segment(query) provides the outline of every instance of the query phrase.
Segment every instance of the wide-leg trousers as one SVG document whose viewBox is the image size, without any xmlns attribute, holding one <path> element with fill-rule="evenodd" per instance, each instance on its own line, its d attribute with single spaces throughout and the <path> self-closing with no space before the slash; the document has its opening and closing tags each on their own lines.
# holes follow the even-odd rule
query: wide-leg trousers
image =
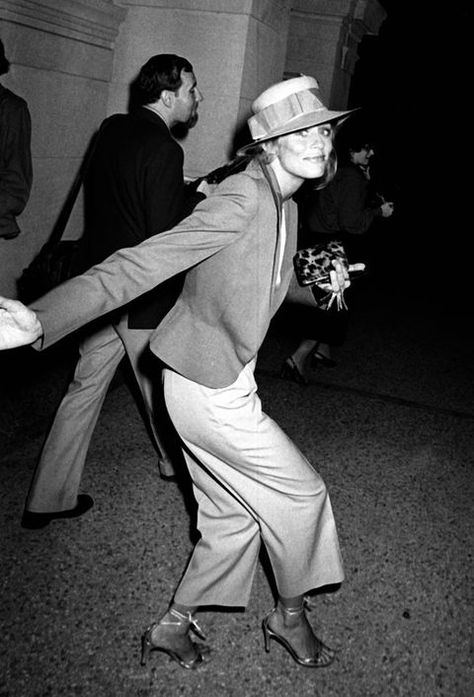
<svg viewBox="0 0 474 697">
<path fill-rule="evenodd" d="M 245 607 L 248 602 L 261 544 L 265 545 L 272 567 L 279 595 L 291 598 L 323 585 L 340 583 L 344 578 L 336 527 L 330 501 L 324 482 L 303 455 L 278 425 L 263 412 L 255 383 L 253 362 L 245 367 L 234 384 L 223 389 L 212 389 L 195 383 L 168 369 L 164 370 L 165 398 L 171 419 L 183 441 L 186 461 L 192 479 L 194 493 L 198 506 L 197 524 L 201 536 L 194 549 L 189 563 L 175 593 L 175 601 L 187 606 L 218 605 Z"/>
<path fill-rule="evenodd" d="M 151 436 L 158 453 L 161 473 L 169 476 L 175 474 L 172 465 L 164 449 L 153 414 L 153 396 L 154 384 L 149 375 L 140 368 L 144 351 L 148 350 L 149 341 L 152 330 L 128 329 L 127 315 L 116 324 L 105 325 L 82 340 L 79 350 L 80 355 L 73 378 L 59 407 L 41 452 L 26 502 L 26 509 L 36 512 L 46 512 L 68 510 L 76 505 L 79 487 L 90 442 L 110 383 L 123 357 L 127 355 L 142 396 L 151 432 Z M 156 389 L 162 389 L 159 374 L 156 378 Z"/>
</svg>

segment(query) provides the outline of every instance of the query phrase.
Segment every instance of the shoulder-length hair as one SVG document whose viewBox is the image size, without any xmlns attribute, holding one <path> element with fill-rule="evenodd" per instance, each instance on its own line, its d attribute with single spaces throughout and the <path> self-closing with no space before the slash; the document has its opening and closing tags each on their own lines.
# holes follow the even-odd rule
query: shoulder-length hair
<svg viewBox="0 0 474 697">
<path fill-rule="evenodd" d="M 333 146 L 329 154 L 324 174 L 319 178 L 314 180 L 314 184 L 313 189 L 318 190 L 327 186 L 334 177 L 337 170 L 337 154 L 334 145 L 335 128 L 333 132 L 332 140 Z M 258 144 L 251 151 L 255 159 L 266 164 L 270 164 L 272 160 L 276 157 L 274 153 L 270 152 L 263 147 L 263 144 Z M 278 138 L 265 141 L 267 143 L 275 142 Z"/>
</svg>

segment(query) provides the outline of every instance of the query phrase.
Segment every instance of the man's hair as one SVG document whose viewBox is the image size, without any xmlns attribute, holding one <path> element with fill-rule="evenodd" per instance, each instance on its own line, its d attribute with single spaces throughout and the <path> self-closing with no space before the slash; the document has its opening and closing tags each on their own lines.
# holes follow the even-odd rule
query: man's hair
<svg viewBox="0 0 474 697">
<path fill-rule="evenodd" d="M 7 59 L 5 55 L 5 52 L 3 43 L 0 39 L 0 75 L 6 74 L 9 71 L 10 63 Z"/>
<path fill-rule="evenodd" d="M 152 104 L 158 100 L 163 90 L 169 90 L 175 92 L 182 86 L 181 71 L 193 72 L 193 68 L 189 61 L 182 57 L 172 54 L 158 54 L 149 59 L 142 67 L 134 83 L 134 95 L 136 103 L 142 105 Z"/>
</svg>

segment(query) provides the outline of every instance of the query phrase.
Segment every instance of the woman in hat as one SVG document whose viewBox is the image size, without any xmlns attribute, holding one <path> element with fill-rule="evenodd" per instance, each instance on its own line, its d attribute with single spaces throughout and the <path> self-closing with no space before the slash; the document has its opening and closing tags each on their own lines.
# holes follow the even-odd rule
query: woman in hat
<svg viewBox="0 0 474 697">
<path fill-rule="evenodd" d="M 270 86 L 253 104 L 254 115 L 248 120 L 253 142 L 244 151 L 255 154 L 245 171 L 226 178 L 180 225 L 133 248 L 121 250 L 87 272 L 50 292 L 28 309 L 16 301 L 0 300 L 0 349 L 33 342 L 43 349 L 78 327 L 126 303 L 180 271 L 189 269 L 181 296 L 153 336 L 149 347 L 167 367 L 163 372 L 165 396 L 169 413 L 181 438 L 198 508 L 197 525 L 201 535 L 167 612 L 147 629 L 143 637 L 142 663 L 153 648 L 165 652 L 185 668 L 195 668 L 201 661 L 204 648 L 191 640 L 190 633 L 202 635 L 192 615 L 200 607 L 214 605 L 246 607 L 262 541 L 266 547 L 279 595 L 276 606 L 263 621 L 265 647 L 271 638 L 281 644 L 300 665 L 311 667 L 327 666 L 334 653 L 315 636 L 306 616 L 303 595 L 312 589 L 343 581 L 343 571 L 336 529 L 329 497 L 322 479 L 278 425 L 262 411 L 254 378 L 256 358 L 272 317 L 285 298 L 293 271 L 292 258 L 296 249 L 296 207 L 291 197 L 305 179 L 328 178 L 334 170 L 332 151 L 333 125 L 349 112 L 330 111 L 323 105 L 315 78 L 303 76 Z M 328 289 L 340 294 L 349 284 L 348 270 L 336 265 Z"/>
</svg>

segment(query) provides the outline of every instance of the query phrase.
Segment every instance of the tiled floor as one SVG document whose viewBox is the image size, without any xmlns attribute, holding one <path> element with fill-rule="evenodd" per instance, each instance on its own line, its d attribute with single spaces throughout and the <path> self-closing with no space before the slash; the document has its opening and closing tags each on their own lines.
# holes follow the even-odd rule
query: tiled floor
<svg viewBox="0 0 474 697">
<path fill-rule="evenodd" d="M 474 694 L 473 645 L 473 473 L 474 431 L 473 356 L 466 308 L 436 307 L 435 300 L 395 293 L 379 280 L 369 282 L 345 345 L 337 351 L 338 368 L 312 373 L 312 382 L 306 389 L 279 379 L 279 366 L 294 342 L 274 327 L 260 354 L 257 375 L 264 407 L 287 431 L 325 478 L 332 498 L 346 569 L 346 580 L 339 591 L 321 596 L 314 621 L 322 637 L 339 650 L 336 662 L 326 670 L 301 669 L 276 643 L 266 655 L 259 623 L 273 601 L 263 566 L 259 569 L 246 613 L 203 612 L 201 620 L 214 651 L 201 670 L 187 672 L 157 653 L 144 669 L 138 664 L 141 631 L 166 605 L 191 550 L 189 509 L 177 485 L 159 480 L 153 450 L 126 385 L 118 379 L 107 398 L 91 447 L 82 489 L 95 497 L 95 507 L 80 520 L 54 522 L 42 531 L 26 531 L 19 526 L 23 503 L 40 443 L 73 359 L 70 345 L 39 357 L 26 350 L 1 356 L 3 380 L 0 469 L 2 482 L 2 654 L 0 697 L 173 697 L 177 695 L 216 697 L 470 697 Z"/>
</svg>

